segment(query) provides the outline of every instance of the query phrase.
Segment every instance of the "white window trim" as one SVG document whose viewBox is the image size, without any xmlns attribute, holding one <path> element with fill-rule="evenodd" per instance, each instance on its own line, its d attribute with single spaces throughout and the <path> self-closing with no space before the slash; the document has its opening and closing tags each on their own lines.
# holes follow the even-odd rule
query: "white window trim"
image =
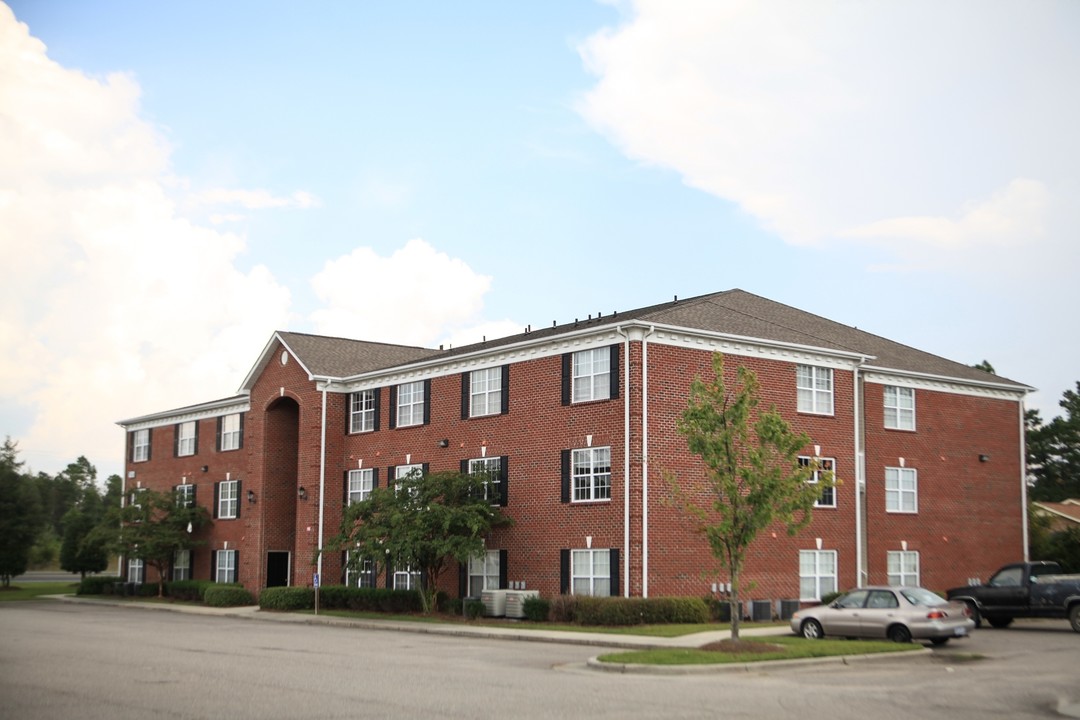
<svg viewBox="0 0 1080 720">
<path fill-rule="evenodd" d="M 469 417 L 481 417 L 500 414 L 502 407 L 502 366 L 471 371 L 469 378 L 470 391 L 469 406 Z"/>
<path fill-rule="evenodd" d="M 176 491 L 177 505 L 181 507 L 192 507 L 194 499 L 194 485 L 190 483 L 185 483 L 176 486 L 175 493 Z"/>
<path fill-rule="evenodd" d="M 352 553 L 346 553 L 346 573 L 345 584 L 350 587 L 371 588 L 376 588 L 376 580 L 373 561 L 368 558 L 360 558 L 360 570 L 354 570 L 350 562 Z"/>
<path fill-rule="evenodd" d="M 837 489 L 835 485 L 835 458 L 818 457 L 819 469 L 813 471 L 811 477 L 807 482 L 810 484 L 817 484 L 820 480 L 820 472 L 825 471 L 832 472 L 834 476 L 834 483 L 833 487 L 829 489 L 832 499 L 832 503 L 823 503 L 821 500 L 815 501 L 814 508 L 828 508 L 833 509 L 837 508 Z M 815 458 L 808 456 L 799 456 L 798 459 L 800 466 L 811 466 Z"/>
<path fill-rule="evenodd" d="M 916 400 L 914 388 L 886 385 L 883 389 L 883 422 L 885 428 L 906 431 L 916 431 Z M 910 408 L 902 407 L 901 395 L 908 395 L 910 399 Z M 890 425 L 889 413 L 890 409 L 893 413 L 893 421 Z M 892 394 L 892 401 L 890 404 L 890 394 Z M 904 423 L 906 418 L 908 422 Z"/>
<path fill-rule="evenodd" d="M 222 417 L 220 448 L 222 452 L 240 449 L 240 413 L 233 413 Z"/>
<path fill-rule="evenodd" d="M 149 459 L 150 441 L 150 428 L 143 428 L 145 429 L 135 430 L 133 436 L 133 449 L 132 462 L 144 462 Z"/>
<path fill-rule="evenodd" d="M 215 583 L 233 583 L 237 581 L 236 556 L 236 550 L 218 550 L 216 556 Z"/>
<path fill-rule="evenodd" d="M 174 552 L 173 573 L 173 581 L 183 581 L 191 579 L 191 553 L 190 549 L 181 549 Z"/>
<path fill-rule="evenodd" d="M 467 572 L 467 597 L 478 597 L 483 590 L 499 589 L 500 569 L 500 550 L 487 550 L 481 555 L 469 558 Z M 479 579 L 480 588 L 475 587 L 474 579 Z"/>
<path fill-rule="evenodd" d="M 145 573 L 145 564 L 142 558 L 129 558 L 128 563 L 128 571 L 127 580 L 129 583 L 140 584 L 144 583 Z"/>
<path fill-rule="evenodd" d="M 834 394 L 834 373 L 832 368 L 809 365 L 796 365 L 797 411 L 801 413 L 834 416 L 835 401 Z M 809 385 L 803 383 L 803 375 L 805 370 L 809 370 Z M 804 402 L 805 393 L 809 393 L 808 404 Z M 818 386 L 827 383 L 828 387 L 824 388 Z"/>
<path fill-rule="evenodd" d="M 887 513 L 910 514 L 918 514 L 918 476 L 916 468 L 896 467 L 885 467 L 885 507 Z M 912 496 L 913 509 L 903 509 L 905 496 Z M 891 472 L 896 472 L 896 487 L 891 489 L 889 477 Z M 912 486 L 909 490 L 903 487 L 905 476 L 912 480 Z M 895 507 L 890 507 L 890 496 L 894 496 L 896 500 Z"/>
<path fill-rule="evenodd" d="M 584 349 L 573 353 L 571 364 L 571 403 L 579 403 L 611 399 L 611 351 L 610 347 Z M 606 392 L 598 388 L 602 379 L 607 387 Z M 600 370 L 594 370 L 599 366 L 606 369 Z"/>
<path fill-rule="evenodd" d="M 570 473 L 571 493 L 571 501 L 576 503 L 587 502 L 610 502 L 612 487 L 610 445 L 600 447 L 576 449 L 571 451 Z M 576 471 L 579 466 L 578 458 L 580 453 L 588 455 L 587 461 L 588 472 L 579 475 Z M 597 464 L 597 454 L 605 451 L 607 455 L 607 472 L 597 472 L 597 467 L 605 467 Z M 585 478 L 588 484 L 583 488 L 586 492 L 587 497 L 579 497 L 579 478 Z M 580 467 L 584 467 L 587 463 L 581 463 Z"/>
<path fill-rule="evenodd" d="M 393 575 L 392 582 L 394 590 L 415 590 L 420 588 L 421 584 L 421 573 L 418 571 L 413 571 L 409 565 L 403 569 L 399 570 L 395 568 Z"/>
<path fill-rule="evenodd" d="M 502 457 L 495 457 L 468 459 L 467 469 L 468 475 L 475 475 L 487 472 L 487 478 L 484 487 L 484 499 L 497 503 L 500 496 L 501 473 Z M 494 466 L 493 470 L 490 466 Z"/>
<path fill-rule="evenodd" d="M 366 469 L 356 469 L 348 471 L 348 504 L 351 505 L 367 499 L 370 495 L 373 489 L 374 475 L 373 469 L 368 468 Z"/>
<path fill-rule="evenodd" d="M 838 559 L 836 550 L 799 550 L 799 573 L 800 601 L 819 601 L 823 595 L 836 591 L 838 587 Z M 814 584 L 815 595 L 811 597 L 804 596 L 803 590 L 804 580 L 812 580 Z M 813 571 L 809 573 L 804 573 L 803 557 L 813 557 Z M 828 572 L 822 560 L 831 557 L 832 573 Z M 831 587 L 827 586 L 831 580 Z"/>
<path fill-rule="evenodd" d="M 374 431 L 374 422 L 376 409 L 375 404 L 375 395 L 374 390 L 365 390 L 351 393 L 349 397 L 350 419 L 350 434 L 370 432 Z"/>
<path fill-rule="evenodd" d="M 195 455 L 196 421 L 186 421 L 178 424 L 177 457 L 183 457 Z M 190 430 L 190 434 L 185 433 L 185 430 Z"/>
<path fill-rule="evenodd" d="M 396 395 L 396 419 L 395 426 L 401 428 L 422 425 L 424 416 L 424 380 L 398 385 Z M 406 423 L 402 421 L 405 416 L 409 419 Z M 403 392 L 407 387 L 409 392 Z"/>
<path fill-rule="evenodd" d="M 611 554 L 610 547 L 601 549 L 572 549 L 570 555 L 570 594 L 575 595 L 600 596 L 605 597 L 611 595 L 611 568 L 610 564 Z M 588 555 L 588 573 L 577 574 L 578 567 L 577 558 Z M 588 586 L 588 592 L 576 592 L 576 585 L 579 580 L 587 582 Z M 597 585 L 601 582 L 607 582 L 607 592 L 597 592 Z M 598 565 L 607 564 L 607 574 L 603 575 L 598 574 Z"/>
<path fill-rule="evenodd" d="M 239 494 L 239 480 L 226 480 L 220 481 L 218 489 L 218 508 L 217 519 L 234 519 L 238 517 Z M 229 495 L 225 494 L 228 487 Z"/>
<path fill-rule="evenodd" d="M 920 560 L 918 551 L 887 551 L 887 576 L 889 585 L 920 586 Z"/>
</svg>

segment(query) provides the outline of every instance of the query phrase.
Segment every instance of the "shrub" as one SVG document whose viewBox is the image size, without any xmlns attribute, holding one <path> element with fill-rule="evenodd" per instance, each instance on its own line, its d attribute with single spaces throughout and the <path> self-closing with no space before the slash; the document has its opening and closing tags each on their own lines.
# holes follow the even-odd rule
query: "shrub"
<svg viewBox="0 0 1080 720">
<path fill-rule="evenodd" d="M 177 581 L 167 582 L 165 586 L 165 594 L 172 598 L 183 601 L 203 602 L 205 591 L 216 583 L 208 580 L 186 580 L 184 581 Z"/>
<path fill-rule="evenodd" d="M 683 623 L 707 623 L 710 618 L 709 606 L 701 598 L 630 598 L 574 596 L 561 596 L 551 601 L 550 616 L 554 622 L 569 622 L 586 625 L 605 626 L 624 626 L 644 624 Z"/>
<path fill-rule="evenodd" d="M 448 598 L 443 607 L 440 608 L 440 611 L 446 614 L 453 615 L 463 615 L 463 600 L 459 598 Z"/>
<path fill-rule="evenodd" d="M 263 589 L 259 596 L 259 606 L 265 610 L 279 610 L 284 611 L 314 609 L 314 589 L 298 587 L 273 587 Z"/>
<path fill-rule="evenodd" d="M 537 622 L 544 622 L 548 621 L 551 610 L 551 602 L 546 599 L 538 597 L 529 597 L 525 599 L 523 609 L 526 620 Z"/>
<path fill-rule="evenodd" d="M 472 620 L 480 618 L 484 613 L 485 607 L 482 601 L 471 599 L 464 601 L 464 614 L 466 618 Z"/>
<path fill-rule="evenodd" d="M 232 585 L 214 584 L 214 586 L 206 589 L 204 595 L 205 604 L 212 607 L 235 607 L 255 604 L 252 594 L 244 587 Z"/>
<path fill-rule="evenodd" d="M 826 605 L 830 604 L 839 597 L 845 593 L 840 591 L 834 591 L 836 592 L 827 593 L 822 596 L 820 603 Z"/>
<path fill-rule="evenodd" d="M 76 595 L 100 595 L 113 593 L 113 585 L 119 581 L 116 576 L 106 576 L 92 575 L 82 579 L 76 591 Z"/>
</svg>

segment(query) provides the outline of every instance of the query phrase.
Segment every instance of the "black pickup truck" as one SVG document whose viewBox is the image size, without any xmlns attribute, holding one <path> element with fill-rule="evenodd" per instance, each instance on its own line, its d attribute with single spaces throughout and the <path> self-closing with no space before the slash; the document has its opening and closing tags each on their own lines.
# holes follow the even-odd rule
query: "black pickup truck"
<svg viewBox="0 0 1080 720">
<path fill-rule="evenodd" d="M 986 584 L 955 588 L 946 591 L 949 600 L 962 601 L 967 604 L 978 628 L 984 618 L 994 628 L 1005 628 L 1016 618 L 1068 618 L 1074 631 L 1080 632 L 1080 575 L 1063 575 L 1057 562 L 1018 562 L 1004 566 L 995 573 Z"/>
</svg>

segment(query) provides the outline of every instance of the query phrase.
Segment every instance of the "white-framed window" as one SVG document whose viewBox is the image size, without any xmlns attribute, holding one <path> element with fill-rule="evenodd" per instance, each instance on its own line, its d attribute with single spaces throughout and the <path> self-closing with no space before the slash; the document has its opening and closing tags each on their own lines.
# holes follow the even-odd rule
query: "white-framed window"
<svg viewBox="0 0 1080 720">
<path fill-rule="evenodd" d="M 375 569 L 373 561 L 367 558 L 358 560 L 358 567 L 354 568 L 351 559 L 351 554 L 347 554 L 346 567 L 346 577 L 345 582 L 346 586 L 365 588 L 372 588 L 376 587 L 375 580 Z"/>
<path fill-rule="evenodd" d="M 140 584 L 145 582 L 145 567 L 143 559 L 139 558 L 129 558 L 128 563 L 128 569 L 127 582 L 134 583 Z"/>
<path fill-rule="evenodd" d="M 468 459 L 467 470 L 469 475 L 486 474 L 484 498 L 495 503 L 501 498 L 501 487 L 502 479 L 501 468 L 502 462 L 501 457 L 492 457 L 488 458 Z"/>
<path fill-rule="evenodd" d="M 375 431 L 376 399 L 374 389 L 350 393 L 350 433 L 357 433 Z"/>
<path fill-rule="evenodd" d="M 884 386 L 884 426 L 890 429 L 915 430 L 915 392 L 913 388 L 890 386 Z"/>
<path fill-rule="evenodd" d="M 611 378 L 611 350 L 607 347 L 574 352 L 572 356 L 572 401 L 576 403 L 611 398 L 610 382 Z"/>
<path fill-rule="evenodd" d="M 835 474 L 835 460 L 832 458 L 817 458 L 817 468 L 813 471 L 808 483 L 817 485 L 820 481 L 821 473 L 828 472 Z M 824 489 L 819 499 L 815 502 L 814 506 L 819 507 L 836 508 L 836 493 L 835 486 Z M 798 461 L 799 465 L 803 467 L 812 467 L 814 459 L 808 456 L 799 456 Z"/>
<path fill-rule="evenodd" d="M 797 387 L 797 406 L 798 412 L 817 414 L 832 415 L 834 411 L 833 396 L 833 369 L 806 365 L 797 365 L 796 369 Z"/>
<path fill-rule="evenodd" d="M 419 571 L 414 571 L 407 565 L 404 569 L 396 570 L 393 575 L 393 589 L 398 590 L 415 590 L 421 588 L 421 575 Z"/>
<path fill-rule="evenodd" d="M 219 450 L 224 451 L 235 450 L 241 448 L 241 416 L 238 412 L 233 414 L 226 415 L 221 418 L 221 428 L 219 442 Z"/>
<path fill-rule="evenodd" d="M 502 412 L 502 367 L 487 368 L 470 372 L 469 392 L 469 417 L 477 417 L 498 414 Z"/>
<path fill-rule="evenodd" d="M 425 387 L 424 380 L 398 385 L 396 391 L 396 427 L 403 427 L 421 425 L 424 421 Z"/>
<path fill-rule="evenodd" d="M 837 591 L 837 554 L 835 550 L 804 550 L 799 552 L 800 582 L 800 599 L 806 601 L 813 601 L 820 600 L 822 596 Z"/>
<path fill-rule="evenodd" d="M 611 549 L 606 549 L 571 550 L 571 580 L 570 585 L 571 595 L 609 596 L 611 587 Z"/>
<path fill-rule="evenodd" d="M 500 580 L 500 550 L 487 550 L 483 554 L 469 559 L 468 566 L 468 580 L 467 597 L 479 597 L 483 590 L 499 589 Z"/>
<path fill-rule="evenodd" d="M 895 586 L 919 586 L 919 553 L 915 551 L 888 551 L 887 556 L 887 564 L 888 584 Z"/>
<path fill-rule="evenodd" d="M 185 581 L 191 579 L 191 557 L 189 549 L 182 549 L 175 552 L 173 562 L 173 575 L 172 579 L 175 581 Z"/>
<path fill-rule="evenodd" d="M 193 507 L 195 499 L 195 486 L 192 484 L 180 484 L 175 487 L 176 504 L 180 507 Z"/>
<path fill-rule="evenodd" d="M 237 578 L 236 571 L 236 550 L 219 550 L 216 554 L 215 583 L 235 583 Z"/>
<path fill-rule="evenodd" d="M 367 469 L 357 469 L 348 471 L 348 504 L 352 504 L 360 502 L 367 499 L 372 491 L 374 486 L 374 470 L 369 468 Z"/>
<path fill-rule="evenodd" d="M 238 516 L 239 480 L 227 480 L 218 483 L 218 496 L 217 517 L 220 519 L 232 519 Z"/>
<path fill-rule="evenodd" d="M 146 488 L 136 488 L 130 493 L 129 500 L 129 506 L 135 508 L 141 508 L 142 506 L 140 501 L 142 496 L 146 491 Z"/>
<path fill-rule="evenodd" d="M 885 467 L 886 508 L 887 512 L 908 513 L 914 513 L 918 512 L 917 489 L 917 472 L 914 468 Z"/>
<path fill-rule="evenodd" d="M 399 465 L 394 467 L 395 493 L 399 491 L 402 486 L 399 480 L 409 478 L 415 474 L 417 478 L 423 475 L 423 464 L 410 464 L 406 465 Z M 414 497 L 419 492 L 415 486 L 410 489 Z"/>
<path fill-rule="evenodd" d="M 176 453 L 178 457 L 183 456 L 190 456 L 196 454 L 196 421 L 182 422 L 177 425 L 177 444 Z"/>
<path fill-rule="evenodd" d="M 597 448 L 573 449 L 571 463 L 572 501 L 579 502 L 611 499 L 611 470 L 610 447 L 595 447 Z"/>
<path fill-rule="evenodd" d="M 150 428 L 133 431 L 133 444 L 132 459 L 133 462 L 143 462 L 150 459 Z"/>
</svg>

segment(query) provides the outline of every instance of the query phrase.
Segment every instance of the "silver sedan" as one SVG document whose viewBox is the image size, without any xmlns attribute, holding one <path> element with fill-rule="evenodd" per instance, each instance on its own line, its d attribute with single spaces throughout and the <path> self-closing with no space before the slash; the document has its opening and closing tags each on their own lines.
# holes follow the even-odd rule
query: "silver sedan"
<svg viewBox="0 0 1080 720">
<path fill-rule="evenodd" d="M 945 644 L 949 639 L 966 637 L 976 625 L 964 603 L 953 603 L 924 588 L 916 587 L 882 587 L 861 588 L 848 592 L 827 605 L 821 605 L 796 611 L 791 620 L 791 628 L 797 634 L 813 639 L 831 636 L 889 639 L 896 642 L 909 642 L 913 639 L 927 639 L 936 645 Z"/>
</svg>

